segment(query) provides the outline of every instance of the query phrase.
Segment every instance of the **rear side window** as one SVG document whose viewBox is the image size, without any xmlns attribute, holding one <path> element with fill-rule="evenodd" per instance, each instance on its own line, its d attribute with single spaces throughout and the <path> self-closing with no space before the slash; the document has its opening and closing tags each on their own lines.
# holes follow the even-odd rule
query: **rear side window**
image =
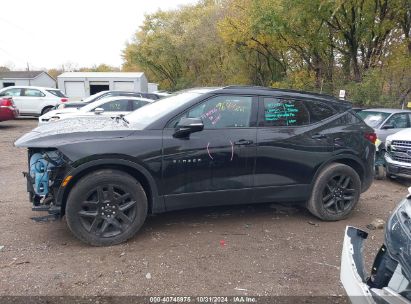
<svg viewBox="0 0 411 304">
<path fill-rule="evenodd" d="M 40 91 L 36 89 L 24 89 L 24 91 L 23 96 L 30 97 L 43 97 L 46 95 Z"/>
<path fill-rule="evenodd" d="M 122 112 L 129 111 L 129 100 L 124 100 L 117 100 L 108 102 L 97 107 L 99 108 L 103 108 L 105 112 L 106 111 L 119 112 L 124 111 Z"/>
<path fill-rule="evenodd" d="M 259 125 L 264 127 L 277 126 L 298 126 L 305 125 L 309 124 L 309 114 L 307 110 L 301 101 L 295 100 L 290 100 L 274 98 L 268 97 L 270 98 L 263 98 L 263 113 L 259 116 L 261 117 Z"/>
<path fill-rule="evenodd" d="M 66 97 L 60 90 L 48 90 L 46 91 L 57 97 L 64 97 L 62 98 Z"/>
<path fill-rule="evenodd" d="M 138 109 L 143 106 L 147 104 L 148 102 L 140 100 L 131 100 L 132 104 L 132 110 L 134 110 Z"/>
<path fill-rule="evenodd" d="M 334 115 L 336 112 L 332 107 L 322 102 L 310 100 L 311 101 L 306 101 L 305 104 L 308 109 L 310 113 L 310 123 L 315 123 L 326 119 Z"/>
</svg>

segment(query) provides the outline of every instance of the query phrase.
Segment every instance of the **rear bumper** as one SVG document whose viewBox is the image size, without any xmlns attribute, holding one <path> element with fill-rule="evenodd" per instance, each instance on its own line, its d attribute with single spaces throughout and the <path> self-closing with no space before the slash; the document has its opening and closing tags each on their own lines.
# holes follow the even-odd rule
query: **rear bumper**
<svg viewBox="0 0 411 304">
<path fill-rule="evenodd" d="M 374 304 L 375 302 L 372 297 L 369 286 L 365 282 L 365 276 L 363 256 L 363 243 L 369 234 L 363 231 L 353 227 L 348 226 L 346 227 L 341 260 L 341 265 L 340 278 L 348 296 L 349 296 L 352 303 L 357 304 Z"/>
<path fill-rule="evenodd" d="M 17 118 L 19 114 L 19 110 L 17 108 L 11 107 L 6 107 L 0 106 L 0 121 L 12 120 Z"/>
</svg>

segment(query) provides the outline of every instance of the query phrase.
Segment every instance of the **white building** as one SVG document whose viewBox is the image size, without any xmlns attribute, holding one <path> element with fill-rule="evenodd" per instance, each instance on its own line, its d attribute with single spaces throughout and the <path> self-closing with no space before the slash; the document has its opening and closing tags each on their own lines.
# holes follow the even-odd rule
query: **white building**
<svg viewBox="0 0 411 304">
<path fill-rule="evenodd" d="M 32 86 L 47 87 L 56 88 L 56 82 L 54 78 L 50 76 L 47 72 L 41 71 L 6 71 L 4 72 L 0 72 L 0 88 L 11 86 Z"/>
<path fill-rule="evenodd" d="M 148 92 L 150 93 L 159 91 L 158 90 L 158 84 L 156 83 L 148 83 Z"/>
<path fill-rule="evenodd" d="M 148 82 L 144 73 L 138 72 L 65 72 L 57 77 L 58 88 L 70 98 L 75 99 L 80 99 L 92 95 L 101 91 L 110 90 L 115 90 L 139 92 L 148 92 Z"/>
</svg>

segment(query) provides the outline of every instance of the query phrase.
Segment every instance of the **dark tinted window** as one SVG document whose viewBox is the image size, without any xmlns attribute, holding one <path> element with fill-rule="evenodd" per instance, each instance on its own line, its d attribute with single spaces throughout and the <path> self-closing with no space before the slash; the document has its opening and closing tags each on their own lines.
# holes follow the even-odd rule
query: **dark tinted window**
<svg viewBox="0 0 411 304">
<path fill-rule="evenodd" d="M 332 107 L 322 102 L 314 101 L 306 101 L 305 104 L 308 109 L 310 113 L 310 123 L 315 123 L 321 121 L 330 117 L 334 115 L 336 112 Z"/>
<path fill-rule="evenodd" d="M 59 90 L 48 90 L 46 91 L 58 97 L 67 97 Z"/>
<path fill-rule="evenodd" d="M 205 129 L 232 128 L 239 127 L 249 127 L 252 108 L 252 97 L 238 96 L 219 96 L 210 99 L 196 106 L 184 114 L 173 120 L 169 125 L 169 127 L 175 127 L 182 117 L 195 118 L 201 118 Z"/>
<path fill-rule="evenodd" d="M 263 110 L 262 117 L 260 120 L 260 126 L 270 127 L 271 126 L 298 126 L 305 125 L 309 123 L 309 116 L 308 112 L 302 103 L 302 102 L 295 100 L 289 100 L 274 98 L 263 98 Z"/>
<path fill-rule="evenodd" d="M 98 106 L 98 108 L 102 108 L 106 111 L 115 111 L 113 112 L 120 111 L 129 111 L 129 100 L 114 100 L 116 101 L 111 101 Z"/>
</svg>

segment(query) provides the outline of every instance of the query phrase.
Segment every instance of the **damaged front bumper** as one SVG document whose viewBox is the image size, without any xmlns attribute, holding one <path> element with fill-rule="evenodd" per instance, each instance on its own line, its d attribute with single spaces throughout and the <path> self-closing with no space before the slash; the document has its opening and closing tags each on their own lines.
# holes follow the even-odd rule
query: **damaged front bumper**
<svg viewBox="0 0 411 304">
<path fill-rule="evenodd" d="M 404 275 L 404 269 L 402 269 L 401 264 L 391 258 L 385 245 L 382 246 L 376 257 L 372 268 L 371 275 L 372 279 L 368 278 L 364 267 L 363 252 L 363 244 L 368 235 L 366 232 L 356 228 L 348 226 L 346 228 L 342 252 L 340 278 L 346 292 L 353 304 L 365 304 L 382 303 L 395 304 L 393 303 L 411 304 L 404 294 L 410 287 L 410 283 Z M 378 276 L 378 284 L 374 279 Z M 402 265 L 407 267 L 408 265 Z"/>
<path fill-rule="evenodd" d="M 56 195 L 65 175 L 65 174 L 70 167 L 65 156 L 55 149 L 29 149 L 28 152 L 29 168 L 28 172 L 22 172 L 27 181 L 27 191 L 29 194 L 29 201 L 33 204 L 32 209 L 34 211 L 46 211 L 50 215 L 38 217 L 34 217 L 31 219 L 38 221 L 45 221 L 57 219 L 61 217 L 61 205 L 56 199 Z"/>
<path fill-rule="evenodd" d="M 354 227 L 349 226 L 346 227 L 341 260 L 341 267 L 340 278 L 348 296 L 353 304 L 366 304 L 375 303 L 372 297 L 369 286 L 366 283 L 365 271 L 363 257 L 363 243 L 368 235 L 366 232 Z"/>
</svg>

